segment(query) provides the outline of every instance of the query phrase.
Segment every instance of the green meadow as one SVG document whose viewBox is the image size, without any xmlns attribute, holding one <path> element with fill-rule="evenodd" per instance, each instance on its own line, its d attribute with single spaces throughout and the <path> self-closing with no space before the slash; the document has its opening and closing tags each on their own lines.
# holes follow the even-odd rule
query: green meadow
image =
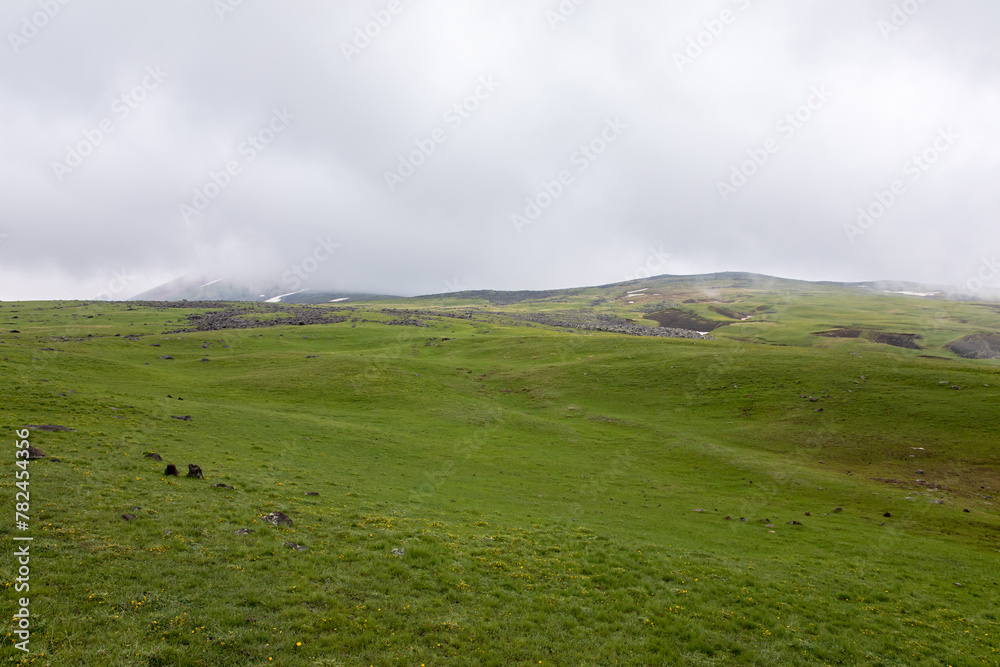
<svg viewBox="0 0 1000 667">
<path fill-rule="evenodd" d="M 1 661 L 27 665 L 344 665 L 1000 665 L 1000 445 L 1000 375 L 997 361 L 961 359 L 942 346 L 969 333 L 1000 330 L 1000 311 L 978 304 L 856 293 L 822 285 L 701 287 L 651 281 L 645 297 L 628 296 L 626 288 L 596 288 L 500 304 L 485 298 L 455 296 L 319 307 L 350 316 L 340 323 L 172 333 L 190 327 L 186 316 L 219 308 L 70 302 L 0 303 L 0 429 L 8 444 L 0 466 L 8 519 L 0 524 L 6 615 Z M 707 339 L 643 337 L 540 325 L 515 316 L 587 308 L 644 323 L 661 306 L 725 323 Z M 15 528 L 16 431 L 30 425 L 62 425 L 71 431 L 30 430 L 29 441 L 47 456 L 30 462 L 30 528 Z M 920 350 L 816 334 L 839 326 L 921 335 Z M 30 536 L 30 592 L 15 592 L 17 536 Z M 14 648 L 19 598 L 30 597 L 30 653 Z M 393 324 L 385 308 L 415 308 L 419 326 Z M 262 517 L 278 510 L 292 519 L 292 527 L 270 525 Z M 755 313 L 744 322 L 712 308 Z M 205 479 L 186 478 L 189 463 L 201 466 Z M 164 475 L 167 463 L 178 465 L 180 477 Z"/>
</svg>

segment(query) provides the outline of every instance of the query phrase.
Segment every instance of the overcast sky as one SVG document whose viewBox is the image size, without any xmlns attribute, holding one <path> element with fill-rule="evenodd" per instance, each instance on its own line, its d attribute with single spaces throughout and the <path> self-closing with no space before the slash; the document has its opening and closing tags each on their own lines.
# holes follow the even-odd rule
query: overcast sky
<svg viewBox="0 0 1000 667">
<path fill-rule="evenodd" d="M 0 14 L 0 299 L 90 298 L 107 289 L 122 299 L 180 275 L 301 277 L 302 286 L 413 295 L 473 288 L 522 289 L 594 285 L 660 273 L 682 274 L 734 270 L 814 280 L 897 280 L 1000 286 L 1000 186 L 1000 6 L 994 0 L 741 0 L 656 2 L 639 0 L 382 0 L 357 2 L 248 0 L 3 0 Z"/>
</svg>

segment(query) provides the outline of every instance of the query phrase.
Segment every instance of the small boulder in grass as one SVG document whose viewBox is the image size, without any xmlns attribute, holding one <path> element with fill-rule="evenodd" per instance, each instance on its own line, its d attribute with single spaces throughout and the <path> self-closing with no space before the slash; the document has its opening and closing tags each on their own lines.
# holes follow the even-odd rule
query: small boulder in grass
<svg viewBox="0 0 1000 667">
<path fill-rule="evenodd" d="M 319 493 L 317 492 L 305 492 L 304 496 L 319 496 Z"/>
<path fill-rule="evenodd" d="M 245 528 L 244 528 L 234 531 L 236 535 L 246 535 L 254 533 L 255 531 L 251 529 Z"/>
<path fill-rule="evenodd" d="M 289 517 L 280 511 L 275 511 L 262 517 L 265 522 L 270 523 L 276 526 L 285 525 L 292 528 L 293 522 Z"/>
<path fill-rule="evenodd" d="M 175 464 L 168 464 L 164 472 L 165 475 L 170 476 L 179 476 L 179 472 Z"/>
<path fill-rule="evenodd" d="M 187 477 L 200 479 L 204 479 L 203 473 L 199 466 L 193 464 L 189 464 L 189 471 Z"/>
<path fill-rule="evenodd" d="M 162 462 L 162 458 L 159 454 L 150 452 L 143 455 L 147 458 L 150 458 L 155 460 L 159 462 Z"/>
<path fill-rule="evenodd" d="M 284 542 L 284 546 L 298 551 L 302 551 L 307 549 L 307 547 L 303 545 L 299 545 L 293 542 Z"/>
<path fill-rule="evenodd" d="M 137 519 L 136 515 L 130 514 L 124 514 L 120 517 L 127 522 L 130 521 Z"/>
<path fill-rule="evenodd" d="M 35 460 L 45 458 L 46 454 L 41 450 L 33 446 L 29 446 L 27 449 L 28 454 L 27 459 L 30 460 Z"/>
</svg>

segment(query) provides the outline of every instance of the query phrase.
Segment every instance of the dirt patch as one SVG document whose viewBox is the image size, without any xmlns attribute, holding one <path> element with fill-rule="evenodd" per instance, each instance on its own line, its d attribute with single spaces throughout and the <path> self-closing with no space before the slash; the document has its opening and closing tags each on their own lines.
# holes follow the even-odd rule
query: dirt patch
<svg viewBox="0 0 1000 667">
<path fill-rule="evenodd" d="M 859 338 L 862 332 L 860 329 L 854 328 L 838 328 L 830 331 L 814 332 L 813 335 L 825 337 L 838 338 Z"/>
<path fill-rule="evenodd" d="M 919 350 L 924 349 L 917 343 L 923 337 L 919 334 L 886 332 L 877 330 L 852 327 L 839 327 L 828 331 L 814 332 L 813 335 L 832 338 L 862 338 L 871 342 L 909 349 Z"/>
<path fill-rule="evenodd" d="M 670 309 L 658 312 L 646 314 L 646 318 L 656 321 L 660 327 L 708 332 L 731 323 L 721 322 L 710 320 L 689 312 L 678 309 Z"/>
<path fill-rule="evenodd" d="M 742 320 L 752 315 L 753 311 L 749 312 L 740 312 L 727 308 L 719 306 L 712 306 L 708 309 L 718 314 L 731 319 Z"/>
<path fill-rule="evenodd" d="M 877 331 L 865 331 L 864 338 L 873 342 L 902 348 L 918 350 L 924 349 L 916 342 L 922 338 L 920 334 L 898 333 L 893 333 Z"/>
<path fill-rule="evenodd" d="M 971 359 L 995 359 L 1000 358 L 1000 334 L 992 333 L 981 333 L 971 335 L 947 344 L 945 347 L 961 357 Z"/>
</svg>

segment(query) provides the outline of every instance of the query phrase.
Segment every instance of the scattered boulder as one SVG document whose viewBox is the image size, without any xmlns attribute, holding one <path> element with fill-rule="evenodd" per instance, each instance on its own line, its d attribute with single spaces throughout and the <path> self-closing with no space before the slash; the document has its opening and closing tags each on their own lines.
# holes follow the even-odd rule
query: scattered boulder
<svg viewBox="0 0 1000 667">
<path fill-rule="evenodd" d="M 740 520 L 742 522 L 746 522 L 750 521 L 748 519 L 744 517 L 740 517 L 739 521 Z"/>
<path fill-rule="evenodd" d="M 45 458 L 46 454 L 41 450 L 33 446 L 29 446 L 27 449 L 28 456 L 27 457 L 28 460 L 35 460 Z"/>
<path fill-rule="evenodd" d="M 972 512 L 968 509 L 963 509 L 963 512 L 966 513 L 970 513 Z M 54 460 L 56 459 L 51 459 Z"/>
<path fill-rule="evenodd" d="M 891 513 L 887 511 L 883 515 L 883 517 L 889 518 L 891 517 Z"/>
<path fill-rule="evenodd" d="M 319 496 L 319 493 L 317 492 L 305 492 L 304 496 Z"/>
<path fill-rule="evenodd" d="M 159 454 L 150 452 L 143 455 L 147 458 L 150 458 L 155 460 L 159 462 L 162 462 L 162 458 Z"/>
<path fill-rule="evenodd" d="M 843 508 L 839 507 L 835 507 L 837 508 L 834 508 L 834 512 L 838 513 L 843 511 Z"/>
<path fill-rule="evenodd" d="M 292 527 L 293 523 L 289 517 L 280 511 L 275 511 L 262 517 L 264 521 L 277 526 L 282 525 L 287 525 L 288 527 Z"/>
<path fill-rule="evenodd" d="M 693 509 L 692 512 L 705 512 L 708 510 L 702 509 Z"/>
<path fill-rule="evenodd" d="M 732 517 L 729 515 L 728 514 L 725 518 L 725 520 L 732 520 Z"/>
<path fill-rule="evenodd" d="M 26 425 L 25 428 L 32 430 L 36 430 L 52 432 L 68 432 L 73 430 L 67 427 L 59 425 Z"/>
<path fill-rule="evenodd" d="M 128 522 L 136 519 L 136 515 L 130 514 L 124 514 L 120 517 L 124 520 Z"/>
<path fill-rule="evenodd" d="M 187 477 L 195 478 L 200 479 L 204 479 L 203 473 L 199 466 L 192 464 L 188 464 L 189 470 Z"/>
<path fill-rule="evenodd" d="M 61 462 L 61 459 L 55 458 L 50 458 L 49 461 L 52 462 Z"/>
<path fill-rule="evenodd" d="M 164 472 L 165 475 L 170 476 L 180 476 L 175 464 L 168 464 Z"/>
<path fill-rule="evenodd" d="M 217 483 L 212 485 L 212 487 L 221 488 L 228 490 L 235 490 L 235 487 L 231 486 L 221 483 Z"/>
<path fill-rule="evenodd" d="M 185 421 L 193 421 L 193 417 L 189 415 L 185 415 L 183 416 L 172 416 L 173 419 Z"/>
<path fill-rule="evenodd" d="M 802 525 L 802 523 L 798 521 L 792 520 L 791 520 L 787 522 L 789 525 Z"/>
<path fill-rule="evenodd" d="M 297 551 L 302 551 L 307 549 L 307 547 L 303 545 L 299 545 L 293 542 L 285 542 L 283 546 L 293 549 Z"/>
<path fill-rule="evenodd" d="M 159 359 L 164 360 L 172 360 L 175 358 L 169 355 L 162 355 L 164 356 L 160 356 Z"/>
<path fill-rule="evenodd" d="M 399 548 L 393 548 L 390 554 L 397 557 L 401 557 L 405 555 L 405 549 Z"/>
<path fill-rule="evenodd" d="M 806 513 L 805 511 L 805 516 L 811 516 L 811 513 L 807 511 Z"/>
<path fill-rule="evenodd" d="M 252 529 L 247 528 L 243 528 L 235 531 L 234 530 L 235 534 L 242 535 L 246 535 L 256 532 Z"/>
</svg>

